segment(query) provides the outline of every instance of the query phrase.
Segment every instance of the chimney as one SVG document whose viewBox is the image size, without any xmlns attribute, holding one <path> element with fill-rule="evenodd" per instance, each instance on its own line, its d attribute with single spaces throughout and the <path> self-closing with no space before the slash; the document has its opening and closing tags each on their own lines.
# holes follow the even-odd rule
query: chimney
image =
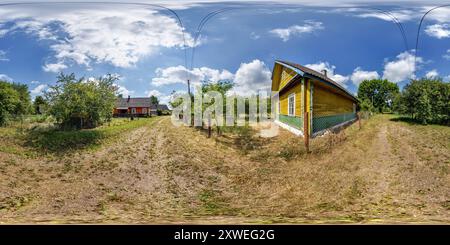
<svg viewBox="0 0 450 245">
<path fill-rule="evenodd" d="M 130 95 L 128 95 L 127 103 L 129 103 L 130 99 Z"/>
<path fill-rule="evenodd" d="M 327 76 L 327 70 L 325 69 L 323 70 L 322 71 L 323 74 L 326 78 Z"/>
</svg>

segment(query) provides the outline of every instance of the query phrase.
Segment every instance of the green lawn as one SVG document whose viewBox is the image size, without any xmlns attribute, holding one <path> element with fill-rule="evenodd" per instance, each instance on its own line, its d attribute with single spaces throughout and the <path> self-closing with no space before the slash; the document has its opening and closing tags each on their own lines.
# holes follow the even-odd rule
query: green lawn
<svg viewBox="0 0 450 245">
<path fill-rule="evenodd" d="M 107 142 L 116 139 L 121 135 L 132 130 L 153 122 L 158 118 L 154 117 L 152 118 L 141 118 L 131 121 L 127 119 L 120 118 L 120 119 L 115 118 L 110 122 L 102 126 L 93 129 L 89 129 L 65 131 L 61 131 L 50 125 L 46 124 L 31 122 L 18 123 L 18 124 L 0 128 L 0 136 L 3 140 L 0 143 L 0 151 L 10 153 L 31 156 L 38 154 L 54 153 L 59 154 L 71 151 L 85 149 L 94 149 Z"/>
</svg>

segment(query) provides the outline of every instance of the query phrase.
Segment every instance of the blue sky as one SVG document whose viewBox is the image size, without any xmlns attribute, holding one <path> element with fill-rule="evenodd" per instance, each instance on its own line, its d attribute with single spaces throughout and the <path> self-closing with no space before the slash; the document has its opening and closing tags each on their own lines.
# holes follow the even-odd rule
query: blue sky
<svg viewBox="0 0 450 245">
<path fill-rule="evenodd" d="M 118 74 L 121 78 L 117 83 L 121 94 L 135 96 L 157 95 L 163 102 L 167 102 L 172 91 L 185 91 L 188 76 L 194 85 L 203 80 L 232 79 L 235 83 L 234 92 L 242 95 L 269 88 L 271 71 L 276 58 L 306 65 L 317 70 L 327 69 L 329 76 L 355 94 L 362 79 L 387 78 L 403 87 L 414 74 L 414 48 L 418 22 L 425 11 L 436 5 L 421 2 L 373 3 L 369 1 L 358 3 L 332 1 L 315 4 L 307 2 L 281 4 L 248 2 L 203 2 L 199 3 L 173 1 L 160 3 L 173 9 L 179 14 L 185 30 L 184 39 L 182 29 L 174 15 L 160 8 L 128 5 L 66 4 L 0 6 L 0 78 L 28 84 L 33 96 L 39 95 L 55 82 L 59 72 L 69 73 L 74 72 L 79 76 L 96 77 L 107 73 Z M 427 17 L 422 27 L 416 71 L 417 76 L 440 76 L 450 81 L 450 6 L 432 11 Z M 234 8 L 216 15 L 205 24 L 196 44 L 194 39 L 199 22 L 206 14 L 227 7 Z M 397 26 L 390 17 L 376 9 L 387 11 L 402 23 L 407 41 L 407 48 Z M 194 63 L 190 62 L 194 45 L 195 50 Z M 185 60 L 185 48 L 188 56 Z"/>
</svg>

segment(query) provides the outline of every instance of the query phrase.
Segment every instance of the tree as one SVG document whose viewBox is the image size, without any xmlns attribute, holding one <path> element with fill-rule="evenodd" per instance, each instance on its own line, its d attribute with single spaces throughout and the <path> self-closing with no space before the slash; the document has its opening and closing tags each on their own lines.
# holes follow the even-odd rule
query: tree
<svg viewBox="0 0 450 245">
<path fill-rule="evenodd" d="M 152 104 L 154 105 L 158 105 L 159 104 L 159 100 L 156 96 L 152 95 L 151 94 L 150 99 Z"/>
<path fill-rule="evenodd" d="M 37 114 L 43 114 L 46 106 L 46 102 L 42 96 L 36 96 L 36 97 L 33 103 L 34 113 Z"/>
<path fill-rule="evenodd" d="M 112 117 L 112 113 L 116 99 L 116 94 L 117 88 L 113 83 L 117 78 L 111 75 L 107 75 L 93 80 L 87 80 L 83 78 L 77 79 L 73 73 L 69 75 L 65 75 L 61 73 L 58 77 L 56 85 L 51 87 L 45 94 L 46 99 L 49 107 L 49 112 L 60 124 L 64 128 L 91 128 L 100 125 L 104 122 L 109 121 Z"/>
<path fill-rule="evenodd" d="M 397 84 L 390 82 L 385 79 L 373 79 L 371 80 L 364 80 L 360 85 L 358 89 L 358 97 L 361 102 L 366 101 L 370 101 L 375 111 L 382 112 L 384 108 L 391 110 L 393 105 L 393 101 L 399 93 L 399 89 Z"/>
<path fill-rule="evenodd" d="M 13 85 L 11 83 L 4 81 L 0 81 L 0 126 L 3 126 L 6 122 L 9 117 L 13 115 L 14 117 L 14 114 L 21 110 L 16 109 L 19 107 L 20 101 L 20 95 L 18 91 L 14 89 Z"/>
<path fill-rule="evenodd" d="M 399 107 L 399 112 L 401 113 L 410 115 L 413 119 L 423 124 L 432 123 L 450 124 L 450 84 L 443 82 L 441 78 L 423 78 L 419 80 L 412 80 L 403 90 L 400 99 L 398 99 Z"/>
<path fill-rule="evenodd" d="M 16 116 L 20 116 L 22 115 L 31 113 L 32 107 L 30 95 L 28 88 L 29 87 L 25 84 L 16 83 L 12 83 L 12 87 L 18 92 L 19 98 L 19 102 L 16 107 L 14 115 Z"/>
</svg>

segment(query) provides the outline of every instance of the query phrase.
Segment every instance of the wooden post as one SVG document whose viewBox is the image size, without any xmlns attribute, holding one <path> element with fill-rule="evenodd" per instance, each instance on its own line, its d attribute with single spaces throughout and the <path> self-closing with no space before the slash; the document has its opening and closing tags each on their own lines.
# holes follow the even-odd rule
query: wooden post
<svg viewBox="0 0 450 245">
<path fill-rule="evenodd" d="M 211 136 L 211 116 L 209 113 L 208 120 L 208 138 L 212 137 Z"/>
<path fill-rule="evenodd" d="M 362 127 L 361 126 L 361 119 L 360 112 L 357 113 L 357 118 L 359 126 L 360 131 Z"/>
<path fill-rule="evenodd" d="M 307 154 L 308 153 L 310 152 L 309 147 L 309 121 L 308 112 L 305 111 L 304 114 L 304 118 L 303 122 L 304 128 L 303 126 L 304 136 L 304 141 Z"/>
</svg>

